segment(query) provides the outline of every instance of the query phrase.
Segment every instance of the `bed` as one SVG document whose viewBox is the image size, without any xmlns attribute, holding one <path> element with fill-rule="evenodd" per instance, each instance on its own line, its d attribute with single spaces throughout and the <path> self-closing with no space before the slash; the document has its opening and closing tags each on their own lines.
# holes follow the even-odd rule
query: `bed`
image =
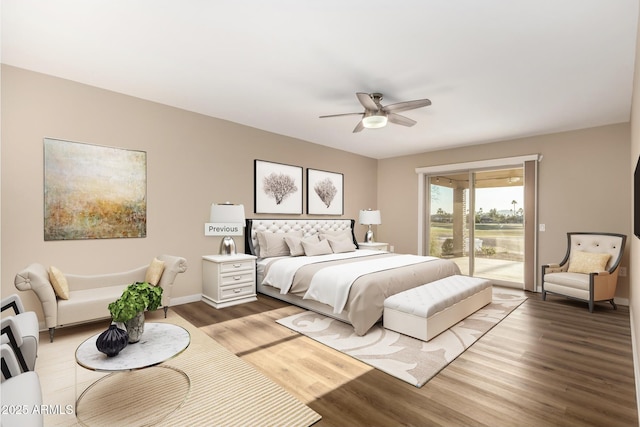
<svg viewBox="0 0 640 427">
<path fill-rule="evenodd" d="M 257 291 L 261 293 L 340 320 L 352 324 L 357 335 L 363 335 L 382 318 L 385 298 L 398 293 L 449 276 L 460 274 L 459 268 L 453 261 L 434 257 L 392 253 L 359 248 L 353 231 L 355 223 L 354 219 L 246 219 L 245 252 L 257 256 Z"/>
</svg>

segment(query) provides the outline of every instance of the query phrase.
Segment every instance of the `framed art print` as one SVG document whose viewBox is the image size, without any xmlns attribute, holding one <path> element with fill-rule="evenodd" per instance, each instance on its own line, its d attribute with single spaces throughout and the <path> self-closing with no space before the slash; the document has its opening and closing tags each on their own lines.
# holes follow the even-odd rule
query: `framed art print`
<svg viewBox="0 0 640 427">
<path fill-rule="evenodd" d="M 302 214 L 303 205 L 302 190 L 303 168 L 300 167 L 260 160 L 254 160 L 254 203 L 255 213 L 296 214 Z"/>
<path fill-rule="evenodd" d="M 147 204 L 146 183 L 146 152 L 44 138 L 44 241 L 120 238 L 135 238 L 146 237 Z"/>
<path fill-rule="evenodd" d="M 313 215 L 343 215 L 344 211 L 343 202 L 343 191 L 344 187 L 343 178 L 343 174 L 312 169 L 307 168 L 307 213 Z"/>
</svg>

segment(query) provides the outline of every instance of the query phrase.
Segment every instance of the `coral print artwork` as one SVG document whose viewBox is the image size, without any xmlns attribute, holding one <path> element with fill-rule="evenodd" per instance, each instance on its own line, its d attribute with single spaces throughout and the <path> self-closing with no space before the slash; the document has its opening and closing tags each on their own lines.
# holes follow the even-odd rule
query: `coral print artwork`
<svg viewBox="0 0 640 427">
<path fill-rule="evenodd" d="M 307 169 L 307 213 L 315 215 L 343 215 L 343 175 L 339 173 L 330 172 L 312 169 Z"/>
<path fill-rule="evenodd" d="M 255 213 L 271 213 L 294 214 L 302 214 L 302 167 L 294 166 L 259 160 L 255 160 L 254 164 L 255 180 L 254 197 Z"/>
</svg>

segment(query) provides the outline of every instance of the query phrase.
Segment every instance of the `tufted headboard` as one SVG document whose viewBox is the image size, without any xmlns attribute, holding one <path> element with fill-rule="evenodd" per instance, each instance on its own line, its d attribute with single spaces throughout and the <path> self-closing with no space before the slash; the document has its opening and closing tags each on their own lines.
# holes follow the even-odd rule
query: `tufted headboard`
<svg viewBox="0 0 640 427">
<path fill-rule="evenodd" d="M 298 218 L 294 219 L 246 219 L 245 246 L 245 253 L 257 256 L 259 252 L 257 234 L 258 231 L 263 231 L 275 233 L 284 233 L 302 230 L 305 236 L 310 236 L 321 232 L 332 231 L 350 230 L 351 232 L 354 244 L 358 247 L 357 241 L 354 234 L 355 219 L 302 219 Z"/>
</svg>

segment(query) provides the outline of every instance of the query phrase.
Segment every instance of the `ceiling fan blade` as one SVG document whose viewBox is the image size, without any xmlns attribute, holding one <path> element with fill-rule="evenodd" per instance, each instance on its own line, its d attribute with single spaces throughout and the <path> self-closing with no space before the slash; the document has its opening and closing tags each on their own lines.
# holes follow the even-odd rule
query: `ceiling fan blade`
<svg viewBox="0 0 640 427">
<path fill-rule="evenodd" d="M 319 118 L 323 118 L 336 117 L 344 116 L 359 115 L 363 115 L 362 111 L 357 113 L 353 112 L 355 113 L 345 113 L 341 114 L 325 115 L 319 116 Z"/>
<path fill-rule="evenodd" d="M 389 113 L 405 111 L 409 110 L 423 107 L 431 105 L 431 101 L 428 99 L 421 99 L 417 100 L 401 102 L 384 106 L 383 110 Z"/>
<path fill-rule="evenodd" d="M 360 103 L 368 110 L 378 111 L 379 110 L 379 106 L 374 102 L 370 94 L 358 92 L 356 95 Z"/>
<path fill-rule="evenodd" d="M 359 132 L 363 130 L 364 129 L 364 125 L 362 119 L 356 126 L 353 131 L 353 133 Z"/>
<path fill-rule="evenodd" d="M 404 116 L 395 113 L 391 113 L 389 114 L 388 115 L 388 121 L 395 124 L 411 127 L 417 123 L 416 121 Z"/>
</svg>

